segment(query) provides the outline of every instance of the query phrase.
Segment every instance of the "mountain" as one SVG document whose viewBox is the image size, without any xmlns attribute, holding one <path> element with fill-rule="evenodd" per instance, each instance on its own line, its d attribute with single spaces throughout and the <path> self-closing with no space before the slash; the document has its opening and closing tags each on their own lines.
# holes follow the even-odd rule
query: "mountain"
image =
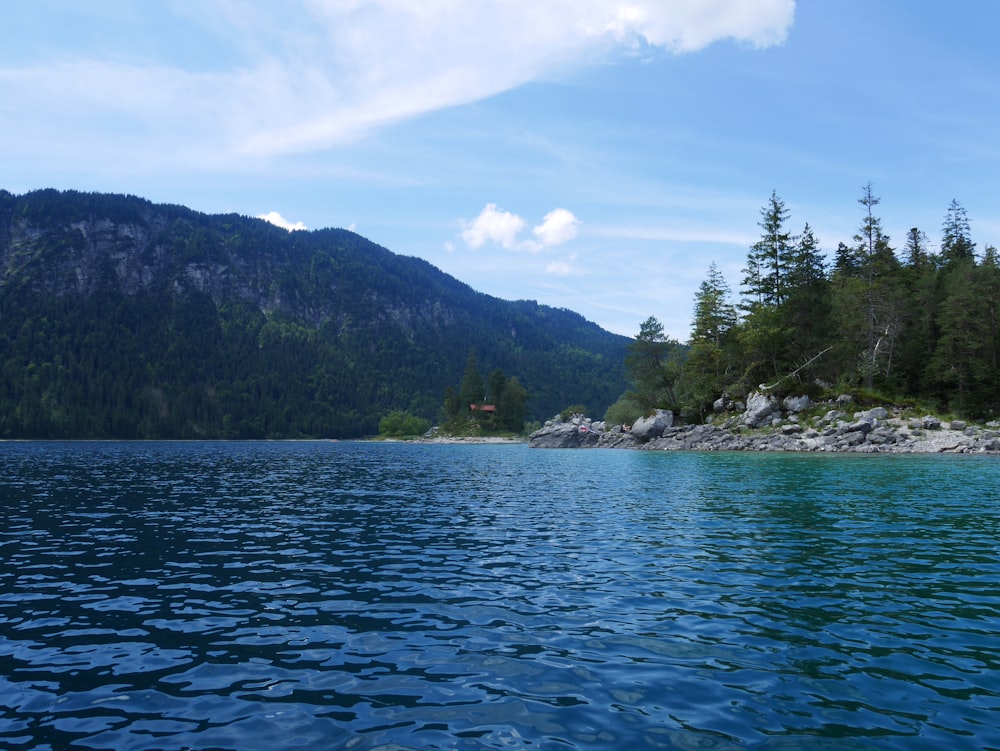
<svg viewBox="0 0 1000 751">
<path fill-rule="evenodd" d="M 629 339 L 607 332 L 573 312 L 526 301 L 504 301 L 478 292 L 420 259 L 397 255 L 351 232 L 337 229 L 290 233 L 258 219 L 235 215 L 206 215 L 181 206 L 157 204 L 132 196 L 42 190 L 19 195 L 0 190 L 0 438 L 245 438 L 354 437 L 376 432 L 378 419 L 394 408 L 435 419 L 447 388 L 458 386 L 471 351 L 484 375 L 497 368 L 518 379 L 529 393 L 529 419 L 542 420 L 577 402 L 599 414 L 625 390 L 623 362 Z"/>
</svg>

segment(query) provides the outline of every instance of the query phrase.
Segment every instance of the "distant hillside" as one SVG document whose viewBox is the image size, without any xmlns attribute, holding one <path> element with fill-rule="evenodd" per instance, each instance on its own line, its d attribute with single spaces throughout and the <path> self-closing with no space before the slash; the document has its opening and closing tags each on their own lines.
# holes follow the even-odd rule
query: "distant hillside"
<svg viewBox="0 0 1000 751">
<path fill-rule="evenodd" d="M 0 438 L 200 438 L 353 437 L 376 432 L 379 418 L 394 408 L 435 419 L 447 386 L 458 386 L 471 347 L 484 375 L 497 368 L 517 377 L 529 392 L 529 419 L 542 420 L 577 402 L 598 415 L 625 390 L 623 363 L 628 339 L 605 331 L 572 312 L 527 301 L 507 302 L 479 293 L 421 260 L 395 254 L 343 229 L 288 233 L 261 220 L 235 215 L 205 215 L 180 206 L 156 205 L 137 197 L 43 190 L 18 196 L 0 190 Z"/>
</svg>

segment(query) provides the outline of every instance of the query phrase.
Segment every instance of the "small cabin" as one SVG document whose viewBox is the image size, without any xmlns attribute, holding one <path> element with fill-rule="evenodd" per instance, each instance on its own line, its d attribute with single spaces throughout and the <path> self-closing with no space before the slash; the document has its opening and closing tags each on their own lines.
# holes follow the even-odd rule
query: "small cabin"
<svg viewBox="0 0 1000 751">
<path fill-rule="evenodd" d="M 473 412 L 480 411 L 478 412 L 495 413 L 496 411 L 496 406 L 491 404 L 481 404 L 471 403 L 469 406 L 469 411 Z"/>
</svg>

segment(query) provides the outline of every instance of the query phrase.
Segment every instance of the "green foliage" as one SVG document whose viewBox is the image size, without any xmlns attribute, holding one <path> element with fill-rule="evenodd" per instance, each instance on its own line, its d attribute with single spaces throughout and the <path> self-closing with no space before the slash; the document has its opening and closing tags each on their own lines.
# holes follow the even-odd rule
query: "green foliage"
<svg viewBox="0 0 1000 751">
<path fill-rule="evenodd" d="M 605 414 L 604 419 L 605 423 L 610 427 L 617 425 L 626 425 L 630 426 L 638 419 L 644 416 L 645 412 L 642 406 L 632 400 L 628 394 L 623 394 L 620 398 L 609 407 Z"/>
<path fill-rule="evenodd" d="M 918 404 L 927 411 L 949 410 L 964 417 L 1000 417 L 1000 254 L 990 245 L 978 259 L 965 211 L 953 200 L 942 228 L 941 255 L 932 255 L 928 239 L 917 227 L 909 230 L 901 257 L 897 257 L 875 211 L 880 202 L 868 184 L 861 196 L 862 219 L 852 244 L 839 243 L 829 271 L 808 223 L 799 237 L 790 237 L 784 228 L 789 215 L 775 193 L 761 213 L 762 237 L 749 249 L 739 318 L 727 303 L 728 288 L 714 264 L 696 294 L 691 335 L 684 357 L 674 356 L 655 318 L 645 321 L 625 360 L 634 389 L 608 409 L 608 423 L 626 422 L 629 409 L 679 404 L 686 420 L 704 420 L 716 398 L 725 392 L 738 397 L 763 386 L 773 394 L 806 394 L 814 398 L 851 392 L 859 405 Z M 826 390 L 819 382 L 838 385 Z"/>
<path fill-rule="evenodd" d="M 418 417 L 406 411 L 400 410 L 393 410 L 379 421 L 379 434 L 388 437 L 411 437 L 423 435 L 430 429 L 431 425 L 430 421 L 424 418 Z"/>
<path fill-rule="evenodd" d="M 662 324 L 652 315 L 641 324 L 639 333 L 628 348 L 625 365 L 632 387 L 629 393 L 630 399 L 643 407 L 644 412 L 650 412 L 657 408 L 674 408 L 678 404 L 674 386 L 680 377 L 683 352 L 679 344 L 665 335 Z"/>
</svg>

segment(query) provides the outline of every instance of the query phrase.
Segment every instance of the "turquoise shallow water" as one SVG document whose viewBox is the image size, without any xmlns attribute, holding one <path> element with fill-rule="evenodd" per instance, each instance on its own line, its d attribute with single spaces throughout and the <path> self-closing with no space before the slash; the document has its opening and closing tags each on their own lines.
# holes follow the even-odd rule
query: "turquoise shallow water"
<svg viewBox="0 0 1000 751">
<path fill-rule="evenodd" d="M 531 450 L 523 446 L 318 443 L 1 444 L 0 491 L 0 749 L 85 749 L 1000 749 L 1000 464 L 995 458 L 728 454 Z"/>
</svg>

